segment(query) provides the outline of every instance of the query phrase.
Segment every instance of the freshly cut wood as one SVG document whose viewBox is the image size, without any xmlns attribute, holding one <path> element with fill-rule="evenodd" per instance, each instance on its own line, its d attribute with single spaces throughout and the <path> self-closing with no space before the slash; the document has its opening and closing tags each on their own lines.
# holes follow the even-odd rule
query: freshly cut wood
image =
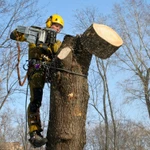
<svg viewBox="0 0 150 150">
<path fill-rule="evenodd" d="M 83 50 L 84 49 L 100 58 L 104 59 L 108 58 L 123 44 L 123 40 L 121 38 L 117 33 L 117 32 L 113 30 L 113 29 L 108 26 L 101 24 L 93 23 L 81 36 L 81 42 L 83 46 Z"/>
<path fill-rule="evenodd" d="M 60 60 L 62 60 L 66 58 L 69 54 L 71 51 L 72 50 L 68 47 L 64 47 L 66 48 L 63 48 L 57 56 Z"/>
</svg>

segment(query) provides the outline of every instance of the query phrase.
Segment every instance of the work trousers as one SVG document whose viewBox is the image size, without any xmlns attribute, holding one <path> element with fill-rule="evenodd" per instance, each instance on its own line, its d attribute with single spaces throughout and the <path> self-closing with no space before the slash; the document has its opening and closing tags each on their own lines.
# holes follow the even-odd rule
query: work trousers
<svg viewBox="0 0 150 150">
<path fill-rule="evenodd" d="M 30 92 L 30 102 L 28 106 L 28 119 L 29 133 L 32 133 L 33 131 L 37 131 L 41 132 L 42 130 L 40 115 L 40 107 L 42 102 L 43 90 L 45 82 L 45 73 L 43 69 L 41 68 L 37 70 L 38 69 L 35 69 L 32 65 L 30 68 L 29 66 L 28 75 L 29 84 Z"/>
</svg>

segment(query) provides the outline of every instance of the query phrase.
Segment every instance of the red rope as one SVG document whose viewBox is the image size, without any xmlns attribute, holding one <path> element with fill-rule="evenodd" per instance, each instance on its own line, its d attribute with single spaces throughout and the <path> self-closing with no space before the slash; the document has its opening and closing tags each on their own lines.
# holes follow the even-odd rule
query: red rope
<svg viewBox="0 0 150 150">
<path fill-rule="evenodd" d="M 21 86 L 23 86 L 27 78 L 27 72 L 24 78 L 23 82 L 21 82 L 20 71 L 19 67 L 20 61 L 20 51 L 21 53 L 19 42 L 16 42 L 18 50 L 18 59 L 17 57 L 18 63 L 16 64 L 17 70 L 17 72 L 19 84 Z"/>
</svg>

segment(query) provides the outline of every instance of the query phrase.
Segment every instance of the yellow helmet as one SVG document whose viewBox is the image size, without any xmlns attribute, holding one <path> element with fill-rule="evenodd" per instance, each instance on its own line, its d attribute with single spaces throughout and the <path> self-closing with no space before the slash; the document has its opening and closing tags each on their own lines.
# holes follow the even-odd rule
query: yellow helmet
<svg viewBox="0 0 150 150">
<path fill-rule="evenodd" d="M 50 28 L 53 23 L 57 23 L 61 25 L 63 27 L 64 26 L 64 22 L 63 18 L 59 15 L 57 14 L 55 14 L 51 16 L 47 19 L 46 23 L 46 27 Z"/>
</svg>

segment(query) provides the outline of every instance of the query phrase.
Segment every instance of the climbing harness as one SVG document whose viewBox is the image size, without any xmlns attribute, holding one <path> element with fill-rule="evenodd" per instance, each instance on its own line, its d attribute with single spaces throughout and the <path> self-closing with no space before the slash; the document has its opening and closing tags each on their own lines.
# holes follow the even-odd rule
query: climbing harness
<svg viewBox="0 0 150 150">
<path fill-rule="evenodd" d="M 56 68 L 53 64 L 54 61 L 55 63 L 55 58 L 53 61 L 49 62 L 43 61 L 39 61 L 34 59 L 30 59 L 32 60 L 29 60 L 29 64 L 32 64 L 35 68 L 37 71 L 38 69 L 44 67 L 42 68 L 46 69 L 46 73 L 49 74 L 49 70 L 53 70 L 60 71 L 75 75 L 85 77 L 87 77 L 87 75 L 78 73 L 65 69 L 57 67 Z"/>
</svg>

